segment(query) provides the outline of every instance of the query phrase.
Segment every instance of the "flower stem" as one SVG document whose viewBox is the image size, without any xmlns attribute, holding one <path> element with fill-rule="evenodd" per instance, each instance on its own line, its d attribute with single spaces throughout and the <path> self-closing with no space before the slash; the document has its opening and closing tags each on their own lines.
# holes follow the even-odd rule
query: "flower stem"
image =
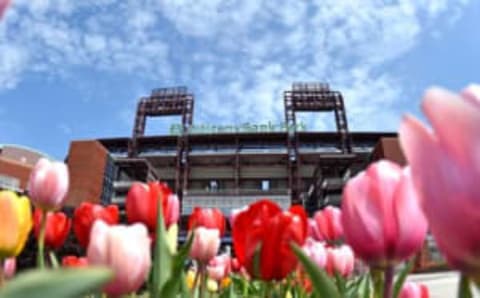
<svg viewBox="0 0 480 298">
<path fill-rule="evenodd" d="M 384 282 L 383 297 L 386 298 L 391 298 L 392 296 L 392 289 L 394 273 L 394 269 L 392 265 L 387 265 L 387 267 L 385 269 L 384 278 Z"/>
<path fill-rule="evenodd" d="M 5 282 L 4 269 L 4 259 L 2 258 L 0 258 L 0 289 L 2 288 Z"/>
<path fill-rule="evenodd" d="M 41 223 L 39 235 L 38 240 L 38 244 L 37 263 L 37 267 L 43 269 L 45 268 L 44 255 L 44 250 L 45 234 L 47 219 L 47 214 L 48 213 L 43 210 L 41 212 Z"/>
<path fill-rule="evenodd" d="M 204 264 L 200 264 L 199 266 L 200 278 L 200 293 L 199 298 L 204 298 L 205 296 L 206 280 L 207 282 L 206 275 L 206 267 Z"/>
</svg>

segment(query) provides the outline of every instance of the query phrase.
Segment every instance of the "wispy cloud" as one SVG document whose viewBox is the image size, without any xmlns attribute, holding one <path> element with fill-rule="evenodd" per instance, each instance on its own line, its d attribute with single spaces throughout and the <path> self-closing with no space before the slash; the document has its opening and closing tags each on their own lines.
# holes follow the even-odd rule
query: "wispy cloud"
<svg viewBox="0 0 480 298">
<path fill-rule="evenodd" d="M 282 91 L 288 88 L 291 82 L 303 80 L 321 80 L 330 82 L 332 87 L 344 91 L 351 124 L 355 129 L 394 129 L 399 118 L 399 104 L 403 99 L 402 78 L 380 69 L 388 63 L 397 59 L 415 47 L 424 34 L 437 34 L 431 27 L 435 21 L 454 10 L 457 20 L 469 1 L 442 0 L 420 1 L 413 0 L 383 1 L 370 0 L 360 1 L 309 1 L 287 0 L 280 4 L 276 1 L 202 0 L 195 1 L 167 0 L 122 1 L 106 0 L 71 1 L 65 0 L 17 0 L 0 25 L 0 88 L 14 88 L 26 73 L 33 71 L 54 75 L 71 72 L 74 67 L 80 66 L 111 74 L 122 73 L 161 82 L 185 82 L 197 95 L 196 121 L 237 122 L 263 120 L 280 120 L 283 116 Z M 316 127 L 328 127 L 314 117 L 309 117 L 310 125 Z M 374 122 L 370 119 L 372 114 L 379 115 Z M 124 105 L 130 109 L 133 105 L 129 102 Z"/>
</svg>

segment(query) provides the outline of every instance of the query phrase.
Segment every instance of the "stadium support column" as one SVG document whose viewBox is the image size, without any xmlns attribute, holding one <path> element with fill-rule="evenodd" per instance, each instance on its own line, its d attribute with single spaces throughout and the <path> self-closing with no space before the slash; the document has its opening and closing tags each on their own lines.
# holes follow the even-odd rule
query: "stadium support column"
<svg viewBox="0 0 480 298">
<path fill-rule="evenodd" d="M 285 91 L 284 94 L 285 116 L 287 136 L 287 147 L 288 169 L 288 186 L 290 193 L 291 204 L 300 204 L 300 191 L 301 183 L 299 175 L 299 171 L 300 163 L 299 165 L 298 142 L 298 136 L 296 130 L 296 123 L 295 110 L 291 91 Z"/>
<path fill-rule="evenodd" d="M 170 88 L 161 88 L 152 90 L 151 96 L 142 98 L 138 103 L 133 132 L 132 139 L 129 145 L 128 157 L 137 157 L 139 150 L 139 138 L 144 135 L 146 123 L 146 117 L 170 116 L 175 115 L 181 116 L 182 128 L 177 138 L 176 174 L 175 177 L 175 190 L 181 202 L 183 193 L 188 187 L 188 174 L 189 170 L 188 159 L 189 146 L 188 137 L 188 133 L 193 121 L 194 98 L 192 94 L 188 92 L 186 87 L 172 87 Z"/>
</svg>

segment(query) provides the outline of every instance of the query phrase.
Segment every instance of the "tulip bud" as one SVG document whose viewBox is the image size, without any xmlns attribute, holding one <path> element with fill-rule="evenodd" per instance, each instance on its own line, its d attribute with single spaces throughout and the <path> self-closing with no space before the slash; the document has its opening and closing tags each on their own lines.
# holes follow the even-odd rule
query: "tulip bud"
<svg viewBox="0 0 480 298">
<path fill-rule="evenodd" d="M 371 265 L 379 267 L 385 267 L 407 259 L 421 248 L 427 231 L 427 222 L 419 204 L 417 195 L 412 182 L 408 168 L 404 169 L 390 161 L 383 160 L 370 165 L 367 169 L 348 181 L 343 191 L 342 214 L 342 220 L 346 242 L 352 247 L 356 255 Z"/>
<path fill-rule="evenodd" d="M 69 176 L 67 167 L 64 163 L 56 162 L 52 162 L 42 157 L 37 163 L 31 173 L 28 184 L 28 189 L 29 195 L 34 205 L 39 208 L 47 211 L 61 208 L 66 198 L 69 184 Z"/>
<path fill-rule="evenodd" d="M 248 206 L 243 206 L 245 207 L 233 209 L 231 210 L 229 219 L 230 227 L 232 227 L 234 226 L 234 222 L 238 214 L 239 214 L 244 211 L 248 209 Z"/>
<path fill-rule="evenodd" d="M 8 258 L 4 261 L 3 268 L 3 273 L 5 278 L 8 279 L 12 278 L 15 274 L 16 270 L 16 259 L 14 258 Z"/>
<path fill-rule="evenodd" d="M 399 297 L 400 298 L 429 298 L 429 291 L 427 287 L 423 284 L 418 284 L 411 282 L 406 282 L 403 286 L 400 292 Z"/>
<path fill-rule="evenodd" d="M 221 281 L 224 278 L 228 276 L 231 270 L 231 260 L 230 256 L 226 254 L 221 254 L 223 255 L 216 256 L 209 261 L 207 268 L 207 270 L 209 277 L 217 281 Z"/>
<path fill-rule="evenodd" d="M 217 208 L 203 208 L 195 207 L 192 213 L 189 218 L 188 223 L 188 230 L 191 230 L 197 227 L 201 226 L 207 228 L 214 229 L 218 229 L 221 237 L 224 233 L 225 229 L 225 220 L 224 216 L 221 211 Z"/>
<path fill-rule="evenodd" d="M 202 227 L 198 227 L 193 231 L 194 235 L 192 246 L 190 252 L 190 257 L 195 260 L 203 264 L 207 264 L 216 254 L 220 246 L 220 234 L 218 229 L 211 229 Z"/>
<path fill-rule="evenodd" d="M 332 276 L 336 272 L 344 277 L 350 276 L 353 271 L 354 267 L 354 260 L 355 262 L 354 254 L 351 248 L 347 245 L 341 245 L 343 246 L 332 248 L 327 248 L 327 260 L 326 271 Z"/>
<path fill-rule="evenodd" d="M 87 252 L 88 265 L 103 265 L 112 269 L 115 275 L 113 280 L 104 287 L 104 291 L 109 295 L 116 296 L 127 294 L 138 290 L 146 279 L 149 272 L 151 263 L 150 246 L 150 241 L 146 227 L 142 224 L 135 224 L 131 226 L 115 225 L 117 226 L 109 226 L 101 220 L 96 220 L 91 231 L 90 241 Z"/>
<path fill-rule="evenodd" d="M 323 243 L 316 241 L 309 237 L 306 241 L 305 246 L 304 244 L 303 249 L 305 253 L 318 267 L 323 268 L 326 266 L 327 260 L 327 254 L 325 246 Z"/>
<path fill-rule="evenodd" d="M 45 236 L 45 244 L 49 247 L 55 249 L 59 249 L 64 243 L 69 233 L 71 225 L 71 220 L 62 212 L 48 212 L 47 215 L 46 227 Z M 38 238 L 40 232 L 42 216 L 42 212 L 40 209 L 36 209 L 34 213 L 34 235 Z"/>
<path fill-rule="evenodd" d="M 76 208 L 74 212 L 73 223 L 73 227 L 74 233 L 79 243 L 82 247 L 87 248 L 88 246 L 91 229 L 93 225 L 96 220 L 103 220 L 106 224 L 111 225 L 117 224 L 119 221 L 119 213 L 118 206 L 114 205 L 109 205 L 105 207 L 97 204 L 93 204 L 89 202 L 82 202 L 80 206 Z"/>
<path fill-rule="evenodd" d="M 0 191 L 0 217 L 1 221 L 0 228 L 0 258 L 14 257 L 20 254 L 26 242 L 27 238 L 32 226 L 32 219 L 30 203 L 27 197 L 18 197 L 13 191 Z"/>
<path fill-rule="evenodd" d="M 340 240 L 343 235 L 343 227 L 341 221 L 341 210 L 338 208 L 332 206 L 328 206 L 324 209 L 316 212 L 314 216 L 314 220 L 316 225 L 316 230 L 320 236 L 318 240 L 322 239 L 322 240 L 331 242 Z"/>
</svg>

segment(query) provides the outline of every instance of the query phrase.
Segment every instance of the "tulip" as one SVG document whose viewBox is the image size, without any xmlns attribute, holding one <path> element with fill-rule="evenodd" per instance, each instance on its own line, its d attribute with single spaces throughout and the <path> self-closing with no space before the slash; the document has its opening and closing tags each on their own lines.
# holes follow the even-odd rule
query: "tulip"
<svg viewBox="0 0 480 298">
<path fill-rule="evenodd" d="M 80 206 L 74 210 L 73 225 L 73 229 L 76 237 L 79 243 L 82 247 L 87 248 L 88 246 L 90 234 L 91 229 L 95 221 L 98 219 L 103 221 L 109 225 L 113 225 L 119 223 L 119 211 L 117 205 L 111 205 L 104 207 L 100 205 L 87 202 L 82 202 Z"/>
<path fill-rule="evenodd" d="M 219 209 L 215 208 L 203 208 L 195 207 L 192 213 L 189 218 L 188 223 L 188 230 L 191 230 L 197 227 L 201 226 L 207 228 L 214 229 L 218 229 L 221 236 L 224 234 L 225 228 L 225 219 L 222 213 Z"/>
<path fill-rule="evenodd" d="M 248 209 L 248 206 L 245 206 L 241 208 L 232 209 L 230 213 L 229 220 L 230 227 L 233 227 L 235 219 L 236 219 L 237 215 L 244 211 Z"/>
<path fill-rule="evenodd" d="M 23 196 L 19 197 L 13 191 L 0 191 L 0 217 L 1 221 L 0 228 L 0 259 L 18 256 L 22 250 L 26 242 L 27 238 L 32 226 L 32 219 L 30 203 L 27 197 Z"/>
<path fill-rule="evenodd" d="M 324 240 L 321 234 L 318 229 L 318 227 L 315 220 L 312 218 L 308 218 L 308 237 L 313 239 L 317 241 L 324 241 Z"/>
<path fill-rule="evenodd" d="M 327 259 L 326 270 L 329 274 L 333 276 L 336 272 L 342 276 L 346 277 L 352 274 L 354 267 L 355 260 L 353 250 L 347 245 L 343 245 L 339 247 L 331 247 L 327 248 Z"/>
<path fill-rule="evenodd" d="M 330 242 L 336 241 L 340 240 L 343 235 L 343 229 L 341 221 L 341 210 L 338 208 L 329 206 L 324 209 L 325 210 L 317 211 L 314 216 L 314 220 L 316 225 L 316 230 L 319 235 L 318 240 L 322 240 Z"/>
<path fill-rule="evenodd" d="M 86 257 L 80 257 L 69 255 L 71 256 L 66 256 L 62 258 L 62 266 L 67 267 L 84 267 L 88 266 L 88 261 Z"/>
<path fill-rule="evenodd" d="M 29 195 L 34 205 L 39 208 L 46 211 L 58 209 L 62 206 L 66 198 L 69 182 L 69 176 L 67 167 L 64 163 L 56 162 L 52 162 L 42 157 L 36 164 L 30 175 L 28 186 Z"/>
<path fill-rule="evenodd" d="M 4 276 L 6 279 L 10 279 L 15 275 L 16 269 L 16 258 L 8 258 L 4 261 L 3 266 L 3 272 Z"/>
<path fill-rule="evenodd" d="M 126 207 L 127 221 L 130 223 L 144 223 L 151 232 L 156 231 L 156 226 L 158 210 L 158 205 L 159 199 L 162 203 L 162 208 L 164 220 L 167 229 L 172 225 L 177 223 L 179 218 L 179 201 L 176 195 L 173 195 L 171 190 L 165 183 L 155 182 L 150 182 L 148 185 L 143 183 L 135 182 L 131 187 L 127 195 L 125 209 Z"/>
<path fill-rule="evenodd" d="M 231 270 L 231 257 L 227 254 L 222 254 L 211 259 L 207 266 L 207 270 L 209 277 L 213 279 L 213 280 L 220 281 L 229 275 L 229 274 Z"/>
<path fill-rule="evenodd" d="M 71 220 L 62 212 L 48 212 L 47 215 L 45 235 L 45 244 L 51 248 L 55 249 L 59 249 L 64 243 L 69 233 L 71 225 Z M 35 237 L 39 238 L 40 226 L 43 212 L 40 209 L 36 209 L 33 216 L 34 226 L 34 231 Z"/>
<path fill-rule="evenodd" d="M 426 285 L 422 284 L 418 284 L 410 282 L 406 282 L 403 286 L 399 294 L 399 298 L 430 298 L 429 291 Z"/>
<path fill-rule="evenodd" d="M 307 217 L 305 212 L 302 207 L 294 206 L 288 211 L 283 212 L 279 206 L 271 201 L 267 200 L 262 200 L 254 203 L 245 211 L 240 213 L 235 220 L 232 233 L 235 252 L 240 264 L 246 268 L 250 275 L 257 276 L 265 280 L 277 280 L 282 279 L 295 269 L 298 263 L 297 259 L 291 248 L 292 243 L 302 246 L 304 244 L 307 234 Z M 260 260 L 259 268 L 254 268 L 254 257 L 259 252 Z"/>
<path fill-rule="evenodd" d="M 0 21 L 4 13 L 8 7 L 10 2 L 10 0 L 0 0 Z"/>
<path fill-rule="evenodd" d="M 91 231 L 90 242 L 87 251 L 88 265 L 101 265 L 109 267 L 114 273 L 114 279 L 104 287 L 104 291 L 111 296 L 118 296 L 130 293 L 139 289 L 147 278 L 150 268 L 151 263 L 150 246 L 150 241 L 146 227 L 142 224 L 136 224 L 127 227 L 122 225 L 110 226 L 100 220 L 96 220 Z"/>
<path fill-rule="evenodd" d="M 316 241 L 311 238 L 308 238 L 305 243 L 306 244 L 302 247 L 305 253 L 318 267 L 323 268 L 326 266 L 327 260 L 327 252 L 324 244 L 320 242 Z"/>
<path fill-rule="evenodd" d="M 403 169 L 393 162 L 383 160 L 370 165 L 367 169 L 348 181 L 343 191 L 342 220 L 346 241 L 353 249 L 356 255 L 373 266 L 385 268 L 404 260 L 410 257 L 422 247 L 427 230 L 427 222 L 419 205 L 417 196 L 412 183 L 410 172 L 408 168 Z"/>
<path fill-rule="evenodd" d="M 418 192 L 433 235 L 438 246 L 445 256 L 449 264 L 454 268 L 462 271 L 468 275 L 480 275 L 480 234 L 478 230 L 480 223 L 480 212 L 478 205 L 480 194 L 479 182 L 480 178 L 480 156 L 479 152 L 480 136 L 480 85 L 473 85 L 462 92 L 460 96 L 438 88 L 432 88 L 425 93 L 422 108 L 431 125 L 432 129 L 427 128 L 414 118 L 410 116 L 404 117 L 399 133 L 401 144 L 411 168 L 413 180 Z"/>
<path fill-rule="evenodd" d="M 220 246 L 220 237 L 219 230 L 215 229 L 211 229 L 203 227 L 198 227 L 193 231 L 194 235 L 192 246 L 190 252 L 190 257 L 195 260 L 196 260 L 202 264 L 207 264 L 216 254 Z"/>
</svg>

